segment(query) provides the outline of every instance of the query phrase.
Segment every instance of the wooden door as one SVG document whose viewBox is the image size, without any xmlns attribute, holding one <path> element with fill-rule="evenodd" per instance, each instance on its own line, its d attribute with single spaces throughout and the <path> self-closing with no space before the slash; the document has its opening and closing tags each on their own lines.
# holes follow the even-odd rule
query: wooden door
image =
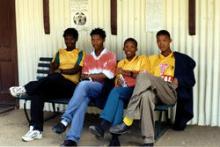
<svg viewBox="0 0 220 147">
<path fill-rule="evenodd" d="M 0 104 L 15 104 L 15 99 L 10 96 L 8 89 L 10 86 L 19 84 L 18 83 L 18 79 L 17 60 L 17 52 L 16 31 L 16 26 L 15 5 L 15 0 L 0 0 Z"/>
</svg>

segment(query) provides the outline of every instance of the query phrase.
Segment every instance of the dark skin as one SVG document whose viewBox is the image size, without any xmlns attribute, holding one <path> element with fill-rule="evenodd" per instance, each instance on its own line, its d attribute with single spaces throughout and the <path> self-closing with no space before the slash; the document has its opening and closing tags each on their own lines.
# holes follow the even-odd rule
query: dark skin
<svg viewBox="0 0 220 147">
<path fill-rule="evenodd" d="M 172 51 L 170 47 L 170 42 L 171 44 L 172 40 L 169 36 L 165 35 L 161 35 L 157 36 L 157 44 L 160 50 L 162 55 L 166 57 L 172 53 Z M 172 82 L 174 84 L 178 87 L 178 79 L 176 78 L 174 78 Z"/>
<path fill-rule="evenodd" d="M 95 51 L 96 56 L 99 56 L 103 50 L 104 48 L 104 43 L 105 39 L 103 39 L 100 35 L 96 34 L 94 35 L 92 35 L 91 38 L 91 42 L 93 47 Z M 102 81 L 106 78 L 108 78 L 102 73 L 98 73 L 100 74 L 82 74 L 81 77 L 82 80 L 91 78 L 94 81 Z"/>
<path fill-rule="evenodd" d="M 134 43 L 135 42 L 129 41 L 124 44 L 124 49 L 123 49 L 125 53 L 126 57 L 127 60 L 131 61 L 136 55 L 137 47 Z M 137 76 L 139 72 L 137 71 L 124 70 L 121 68 L 117 68 L 116 73 L 117 74 L 121 74 L 125 77 L 126 76 L 136 78 L 136 76 Z M 121 85 L 119 83 L 121 82 L 117 81 L 117 85 Z"/>
<path fill-rule="evenodd" d="M 54 62 L 52 62 L 50 68 L 50 73 L 53 73 L 58 72 L 62 74 L 70 75 L 75 74 L 79 72 L 81 72 L 82 68 L 82 67 L 77 64 L 72 68 L 70 69 L 59 69 L 59 65 Z M 75 49 L 76 48 L 76 44 L 77 40 L 71 35 L 68 35 L 64 37 L 64 40 L 67 48 L 66 49 L 67 51 L 71 51 Z"/>
</svg>

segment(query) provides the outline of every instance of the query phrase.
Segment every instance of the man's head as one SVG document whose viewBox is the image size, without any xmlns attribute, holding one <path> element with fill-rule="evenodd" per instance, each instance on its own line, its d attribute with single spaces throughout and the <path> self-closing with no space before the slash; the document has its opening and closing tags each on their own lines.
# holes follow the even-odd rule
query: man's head
<svg viewBox="0 0 220 147">
<path fill-rule="evenodd" d="M 137 49 L 137 41 L 133 38 L 127 38 L 124 42 L 124 48 L 123 49 L 126 55 L 126 57 L 129 61 L 130 58 L 130 60 L 134 57 L 135 57 Z"/>
<path fill-rule="evenodd" d="M 104 48 L 104 45 L 103 44 L 105 40 L 106 36 L 106 34 L 104 30 L 100 28 L 96 28 L 92 30 L 90 34 L 91 38 L 92 46 L 93 46 L 95 50 L 100 50 Z"/>
<path fill-rule="evenodd" d="M 64 31 L 63 38 L 64 36 L 65 43 L 67 47 L 67 49 L 74 49 L 75 47 L 75 45 L 78 39 L 78 31 L 74 28 L 68 28 Z"/>
<path fill-rule="evenodd" d="M 172 39 L 170 37 L 170 33 L 168 31 L 164 30 L 159 30 L 161 31 L 157 32 L 156 36 L 157 40 L 157 44 L 159 48 L 160 49 L 162 54 L 165 53 L 165 54 L 171 52 L 170 45 L 170 44 L 172 41 Z"/>
</svg>

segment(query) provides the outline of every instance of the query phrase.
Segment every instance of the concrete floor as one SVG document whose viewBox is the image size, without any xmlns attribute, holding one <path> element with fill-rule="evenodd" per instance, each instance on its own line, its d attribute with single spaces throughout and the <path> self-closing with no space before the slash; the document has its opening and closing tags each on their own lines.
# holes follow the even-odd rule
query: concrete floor
<svg viewBox="0 0 220 147">
<path fill-rule="evenodd" d="M 23 110 L 14 110 L 0 115 L 0 124 L 1 128 L 0 135 L 0 146 L 60 146 L 64 139 L 65 133 L 60 135 L 54 134 L 51 130 L 51 126 L 55 124 L 59 120 L 56 118 L 46 122 L 44 130 L 43 139 L 30 142 L 25 142 L 21 141 L 21 136 L 25 134 L 28 128 L 28 124 L 24 115 Z M 216 127 L 206 127 L 192 126 L 188 126 L 186 130 L 180 132 L 169 129 L 156 143 L 155 146 L 182 146 L 186 147 L 191 146 L 195 146 L 202 147 L 200 146 L 216 147 L 220 146 L 220 128 Z M 97 122 L 96 115 L 86 115 L 86 121 L 85 125 L 79 145 L 86 146 L 107 146 L 111 135 L 106 135 L 104 140 L 98 140 L 92 135 L 88 131 L 88 126 Z M 134 128 L 133 127 L 131 132 L 125 135 L 120 137 L 121 145 L 126 146 L 137 146 L 141 145 L 142 141 L 139 130 Z M 49 115 L 49 113 L 46 114 Z"/>
</svg>

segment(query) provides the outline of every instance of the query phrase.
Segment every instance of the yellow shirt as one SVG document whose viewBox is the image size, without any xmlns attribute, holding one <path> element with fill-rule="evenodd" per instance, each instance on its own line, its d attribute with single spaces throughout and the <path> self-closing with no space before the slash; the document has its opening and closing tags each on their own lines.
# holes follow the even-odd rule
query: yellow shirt
<svg viewBox="0 0 220 147">
<path fill-rule="evenodd" d="M 151 68 L 151 73 L 155 76 L 163 78 L 166 82 L 167 81 L 171 82 L 173 80 L 174 74 L 175 64 L 175 60 L 173 52 L 166 57 L 161 54 L 157 55 L 153 55 L 149 57 Z"/>
<path fill-rule="evenodd" d="M 83 64 L 84 59 L 85 55 L 85 53 L 83 50 L 81 54 L 80 51 L 80 50 L 76 48 L 71 51 L 67 51 L 66 49 L 61 49 L 58 51 L 58 55 L 56 54 L 53 59 L 52 62 L 54 62 L 55 61 L 58 65 L 59 63 L 59 69 L 63 69 L 62 70 L 74 68 L 75 64 L 79 64 L 79 66 L 82 66 Z M 68 75 L 62 74 L 65 78 L 77 84 L 79 81 L 80 76 L 80 72 L 77 73 L 72 75 Z"/>
<path fill-rule="evenodd" d="M 123 59 L 118 63 L 117 68 L 123 68 L 121 69 L 131 71 L 135 72 L 135 71 L 139 72 L 148 71 L 149 73 L 150 69 L 150 65 L 148 57 L 147 57 L 143 55 L 139 56 L 136 56 L 130 61 L 126 59 Z M 129 88 L 130 87 L 131 87 L 135 85 L 135 79 L 131 77 L 124 77 L 125 81 Z M 118 76 L 117 74 L 116 81 L 118 77 Z"/>
</svg>

